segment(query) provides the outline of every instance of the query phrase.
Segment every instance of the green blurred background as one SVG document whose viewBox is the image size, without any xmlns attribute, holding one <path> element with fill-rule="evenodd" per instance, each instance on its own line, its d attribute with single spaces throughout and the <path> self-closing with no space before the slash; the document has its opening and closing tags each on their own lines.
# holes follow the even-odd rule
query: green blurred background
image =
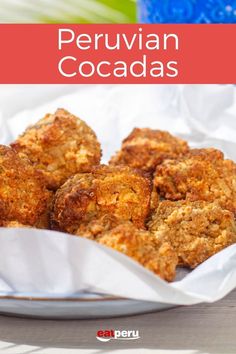
<svg viewBox="0 0 236 354">
<path fill-rule="evenodd" d="M 3 23 L 132 23 L 136 22 L 136 0 L 0 0 L 0 22 Z"/>
</svg>

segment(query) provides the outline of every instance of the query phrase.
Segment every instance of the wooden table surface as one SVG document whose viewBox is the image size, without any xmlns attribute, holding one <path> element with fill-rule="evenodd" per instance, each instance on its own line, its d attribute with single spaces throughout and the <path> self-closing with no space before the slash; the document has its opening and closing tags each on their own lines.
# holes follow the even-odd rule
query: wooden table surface
<svg viewBox="0 0 236 354">
<path fill-rule="evenodd" d="M 77 353 L 85 354 L 92 353 L 96 354 L 107 353 L 113 353 L 117 354 L 124 353 L 147 354 L 145 353 L 184 354 L 236 354 L 236 290 L 224 299 L 214 304 L 203 304 L 195 306 L 177 308 L 161 312 L 136 316 L 89 321 L 85 320 L 59 321 L 25 319 L 0 316 L 0 353 L 13 354 L 27 354 L 31 353 L 40 354 L 66 354 Z M 102 343 L 96 340 L 96 332 L 100 329 L 138 329 L 142 339 L 131 341 L 122 341 L 112 340 L 107 343 Z"/>
</svg>

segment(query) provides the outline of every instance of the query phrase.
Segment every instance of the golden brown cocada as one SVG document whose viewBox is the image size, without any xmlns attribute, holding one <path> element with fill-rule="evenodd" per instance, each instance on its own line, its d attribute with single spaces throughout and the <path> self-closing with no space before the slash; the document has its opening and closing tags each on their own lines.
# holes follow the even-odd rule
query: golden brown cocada
<svg viewBox="0 0 236 354">
<path fill-rule="evenodd" d="M 75 231 L 74 233 L 75 235 L 84 237 L 92 240 L 96 240 L 104 233 L 110 230 L 123 223 L 124 221 L 121 220 L 114 215 L 109 213 L 107 214 L 103 214 L 99 216 L 93 218 L 89 221 L 84 223 L 82 222 Z"/>
<path fill-rule="evenodd" d="M 53 229 L 75 233 L 84 225 L 88 225 L 93 219 L 98 219 L 107 214 L 112 215 L 119 220 L 130 220 L 137 228 L 143 228 L 147 217 L 150 211 L 150 207 L 152 188 L 152 181 L 146 175 L 127 166 L 110 166 L 102 165 L 92 168 L 91 173 L 78 174 L 71 178 L 56 192 L 51 220 L 51 225 Z"/>
<path fill-rule="evenodd" d="M 154 178 L 154 184 L 161 196 L 166 199 L 175 200 L 187 199 L 192 201 L 199 200 L 203 200 L 212 202 L 216 201 L 224 208 L 236 214 L 236 164 L 230 160 L 225 160 L 222 152 L 212 148 L 207 149 L 194 149 L 184 156 L 180 157 L 175 160 L 166 160 L 159 166 L 157 166 Z"/>
<path fill-rule="evenodd" d="M 131 222 L 126 222 L 102 234 L 97 240 L 99 243 L 112 248 L 132 258 L 148 269 L 156 274 L 163 279 L 170 281 L 174 280 L 178 258 L 176 253 L 168 241 L 163 241 L 157 238 L 147 231 L 143 230 L 138 230 Z"/>
<path fill-rule="evenodd" d="M 236 226 L 233 213 L 220 207 L 216 202 L 196 201 L 193 202 L 184 200 L 175 202 L 171 201 L 162 201 L 159 205 L 148 224 L 149 230 L 154 235 L 163 242 L 168 241 L 177 252 L 179 259 L 178 264 L 194 268 L 211 256 L 228 246 L 236 242 Z"/>
<path fill-rule="evenodd" d="M 166 131 L 154 130 L 147 128 L 135 128 L 128 137 L 123 140 L 121 150 L 116 153 L 116 155 L 111 158 L 110 163 L 112 165 L 128 165 L 128 166 L 150 172 L 154 172 L 156 166 L 162 163 L 165 159 L 176 158 L 181 155 L 186 153 L 189 150 L 187 142 L 172 135 Z"/>
<path fill-rule="evenodd" d="M 79 172 L 88 172 L 92 166 L 100 163 L 101 153 L 100 145 L 94 132 L 85 122 L 63 109 L 58 109 L 54 114 L 48 114 L 34 125 L 30 127 L 14 142 L 11 145 L 18 153 L 26 155 L 35 167 L 43 172 L 48 188 L 55 190 L 67 180 L 72 175 Z"/>
<path fill-rule="evenodd" d="M 48 216 L 52 194 L 46 188 L 41 173 L 35 171 L 30 162 L 25 158 L 20 158 L 16 152 L 11 148 L 1 145 L 0 146 L 0 223 L 7 225 L 10 222 L 17 222 L 26 225 L 42 228 L 48 227 Z"/>
</svg>

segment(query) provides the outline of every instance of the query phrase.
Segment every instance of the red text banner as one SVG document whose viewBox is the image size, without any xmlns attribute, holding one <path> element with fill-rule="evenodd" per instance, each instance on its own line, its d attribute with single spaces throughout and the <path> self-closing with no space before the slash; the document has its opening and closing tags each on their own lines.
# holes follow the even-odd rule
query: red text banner
<svg viewBox="0 0 236 354">
<path fill-rule="evenodd" d="M 55 83 L 125 83 L 129 84 L 138 83 L 236 83 L 236 52 L 235 47 L 236 25 L 112 25 L 65 25 L 40 25 L 36 24 L 14 25 L 1 24 L 0 29 L 0 83 L 46 83 L 50 84 Z"/>
</svg>

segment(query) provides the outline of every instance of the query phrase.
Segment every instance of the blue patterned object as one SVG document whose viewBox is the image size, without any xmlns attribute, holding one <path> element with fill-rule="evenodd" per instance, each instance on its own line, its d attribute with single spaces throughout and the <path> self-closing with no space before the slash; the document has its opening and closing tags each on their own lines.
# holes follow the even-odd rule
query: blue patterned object
<svg viewBox="0 0 236 354">
<path fill-rule="evenodd" d="M 236 0 L 138 0 L 139 21 L 142 23 L 236 23 Z"/>
</svg>

